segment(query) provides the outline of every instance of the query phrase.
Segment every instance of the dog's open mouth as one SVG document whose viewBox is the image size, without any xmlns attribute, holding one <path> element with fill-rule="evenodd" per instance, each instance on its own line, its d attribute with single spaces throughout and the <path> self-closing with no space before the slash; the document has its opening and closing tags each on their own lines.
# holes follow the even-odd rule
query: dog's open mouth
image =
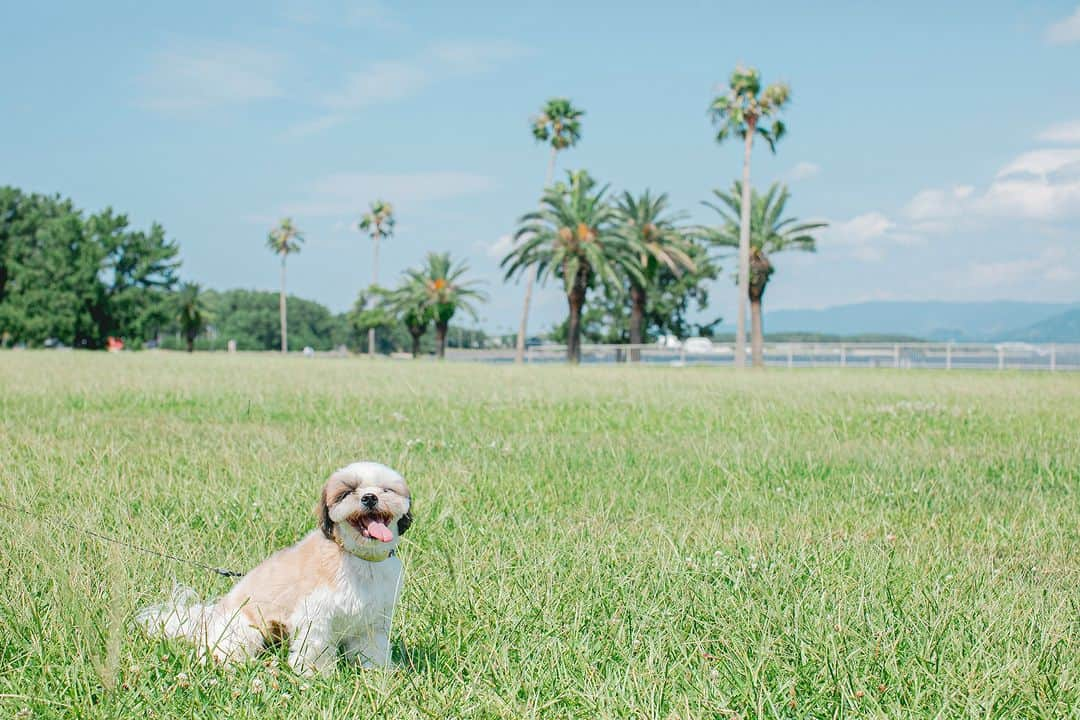
<svg viewBox="0 0 1080 720">
<path fill-rule="evenodd" d="M 389 516 L 377 514 L 359 514 L 349 517 L 348 521 L 363 537 L 390 543 L 393 539 L 393 535 L 387 524 L 392 520 Z"/>
</svg>

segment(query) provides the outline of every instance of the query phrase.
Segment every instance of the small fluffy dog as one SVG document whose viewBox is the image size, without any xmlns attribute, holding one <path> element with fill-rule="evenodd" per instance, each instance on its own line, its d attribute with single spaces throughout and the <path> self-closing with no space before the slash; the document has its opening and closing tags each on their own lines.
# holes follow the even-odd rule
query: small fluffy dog
<svg viewBox="0 0 1080 720">
<path fill-rule="evenodd" d="M 403 566 L 394 555 L 400 536 L 412 523 L 410 491 L 401 475 L 382 464 L 359 461 L 333 473 L 324 485 L 316 511 L 321 525 L 296 544 L 275 553 L 244 576 L 227 595 L 211 603 L 199 603 L 192 590 L 182 589 L 168 602 L 141 610 L 136 620 L 146 631 L 196 641 L 202 658 L 209 656 L 226 663 L 253 657 L 272 642 L 289 641 L 289 665 L 304 675 L 332 671 L 338 653 L 367 667 L 389 667 L 389 634 L 394 607 L 400 593 Z"/>
</svg>

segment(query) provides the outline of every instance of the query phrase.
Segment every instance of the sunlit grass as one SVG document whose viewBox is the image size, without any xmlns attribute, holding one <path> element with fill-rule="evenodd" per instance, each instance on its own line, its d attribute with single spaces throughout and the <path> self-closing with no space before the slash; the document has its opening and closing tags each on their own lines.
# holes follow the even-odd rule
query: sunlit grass
<svg viewBox="0 0 1080 720">
<path fill-rule="evenodd" d="M 74 717 L 682 717 L 1077 717 L 1080 692 L 1080 375 L 770 370 L 741 376 L 719 369 L 500 367 L 242 356 L 119 355 L 0 353 L 0 498 L 33 510 L 33 519 L 0 510 L 4 586 L 0 600 L 0 713 Z M 329 679 L 301 679 L 269 661 L 232 672 L 197 665 L 190 647 L 141 639 L 130 621 L 138 607 L 163 598 L 177 581 L 214 596 L 229 582 L 196 569 L 89 540 L 66 527 L 86 526 L 211 564 L 246 569 L 311 527 L 316 489 L 330 470 L 358 458 L 379 459 L 403 471 L 415 491 L 417 520 L 402 551 L 409 572 L 392 642 L 402 671 L 389 676 L 343 666 Z"/>
</svg>

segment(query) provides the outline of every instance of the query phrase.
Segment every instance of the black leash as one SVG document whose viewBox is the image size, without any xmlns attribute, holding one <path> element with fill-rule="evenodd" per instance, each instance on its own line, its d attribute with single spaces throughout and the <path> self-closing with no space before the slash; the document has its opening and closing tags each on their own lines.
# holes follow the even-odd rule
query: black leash
<svg viewBox="0 0 1080 720">
<path fill-rule="evenodd" d="M 110 537 L 89 529 L 72 525 L 63 524 L 48 518 L 39 517 L 27 510 L 0 501 L 0 507 L 31 517 L 37 520 L 43 520 L 54 527 L 69 530 L 75 530 L 98 539 L 151 555 L 207 570 L 223 577 L 242 577 L 243 573 L 238 572 L 218 567 L 214 567 L 194 560 L 182 558 L 177 556 L 136 545 L 126 541 Z"/>
</svg>

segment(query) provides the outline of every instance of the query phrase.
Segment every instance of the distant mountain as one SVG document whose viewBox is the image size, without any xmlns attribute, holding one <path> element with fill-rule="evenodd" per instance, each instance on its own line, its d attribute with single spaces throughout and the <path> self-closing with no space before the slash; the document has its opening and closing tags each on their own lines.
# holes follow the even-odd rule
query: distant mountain
<svg viewBox="0 0 1080 720">
<path fill-rule="evenodd" d="M 1050 317 L 1025 327 L 1012 330 L 1002 335 L 1000 339 L 1022 341 L 1037 343 L 1053 342 L 1072 343 L 1080 343 L 1080 307 Z"/>
<path fill-rule="evenodd" d="M 1074 329 L 1080 307 L 1079 303 L 1041 303 L 1009 301 L 970 302 L 920 301 L 876 301 L 832 307 L 818 310 L 786 310 L 766 311 L 764 323 L 766 334 L 803 332 L 834 335 L 881 334 L 913 336 L 930 340 L 985 341 L 1026 338 L 1014 337 L 1027 331 L 1033 337 L 1058 333 L 1068 337 L 1070 324 Z M 718 331 L 732 331 L 727 326 Z"/>
</svg>

